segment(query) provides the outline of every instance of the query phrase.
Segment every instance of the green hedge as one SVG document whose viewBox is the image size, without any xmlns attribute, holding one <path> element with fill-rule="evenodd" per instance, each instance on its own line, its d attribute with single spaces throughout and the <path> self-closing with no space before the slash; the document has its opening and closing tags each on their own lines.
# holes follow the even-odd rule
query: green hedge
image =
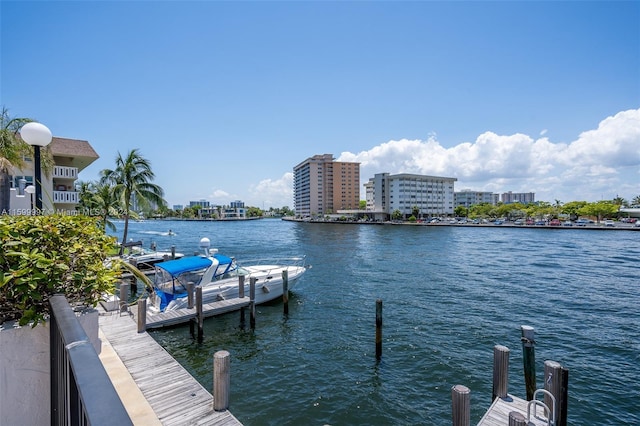
<svg viewBox="0 0 640 426">
<path fill-rule="evenodd" d="M 9 320 L 18 320 L 21 325 L 32 323 L 34 327 L 48 318 L 49 314 L 48 298 L 54 294 L 64 294 L 72 306 L 82 305 L 95 307 L 105 292 L 113 292 L 119 272 L 104 265 L 108 250 L 113 246 L 113 239 L 107 235 L 98 227 L 96 218 L 81 216 L 46 215 L 42 216 L 14 216 L 2 215 L 0 219 L 0 263 L 2 270 L 0 277 L 0 323 Z"/>
</svg>

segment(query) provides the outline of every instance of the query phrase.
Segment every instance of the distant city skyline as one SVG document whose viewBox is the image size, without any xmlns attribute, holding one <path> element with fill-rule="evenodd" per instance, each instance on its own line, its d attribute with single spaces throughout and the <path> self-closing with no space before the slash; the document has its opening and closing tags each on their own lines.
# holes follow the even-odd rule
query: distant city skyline
<svg viewBox="0 0 640 426">
<path fill-rule="evenodd" d="M 55 136 L 87 140 L 101 157 L 80 174 L 83 181 L 98 180 L 100 170 L 113 167 L 117 153 L 125 154 L 135 147 L 151 164 L 169 206 L 202 199 L 218 205 L 241 199 L 248 207 L 293 207 L 293 167 L 315 154 L 333 153 L 336 160 L 360 162 L 360 199 L 364 199 L 363 184 L 377 173 L 408 173 L 455 177 L 457 190 L 534 192 L 538 201 L 596 201 L 620 196 L 628 200 L 640 194 L 640 1 L 548 2 L 320 2 L 61 2 L 3 1 L 0 7 L 0 90 L 2 102 L 13 117 L 30 117 L 48 126 Z"/>
</svg>

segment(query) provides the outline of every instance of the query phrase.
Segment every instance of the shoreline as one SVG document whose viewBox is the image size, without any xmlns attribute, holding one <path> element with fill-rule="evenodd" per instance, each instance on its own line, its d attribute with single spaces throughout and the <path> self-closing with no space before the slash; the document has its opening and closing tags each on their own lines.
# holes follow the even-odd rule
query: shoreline
<svg viewBox="0 0 640 426">
<path fill-rule="evenodd" d="M 333 224 L 348 225 L 368 225 L 415 226 L 454 227 L 470 227 L 493 228 L 541 229 L 554 230 L 591 230 L 614 231 L 640 231 L 640 227 L 626 224 L 626 226 L 606 226 L 603 224 L 596 224 L 581 226 L 561 226 L 539 225 L 516 225 L 512 223 L 505 223 L 498 225 L 492 223 L 484 224 L 472 224 L 468 223 L 464 224 L 443 223 L 393 222 L 394 221 L 380 222 L 352 221 L 332 221 L 320 220 L 298 219 L 286 217 L 281 219 L 287 221 L 305 223 Z"/>
</svg>

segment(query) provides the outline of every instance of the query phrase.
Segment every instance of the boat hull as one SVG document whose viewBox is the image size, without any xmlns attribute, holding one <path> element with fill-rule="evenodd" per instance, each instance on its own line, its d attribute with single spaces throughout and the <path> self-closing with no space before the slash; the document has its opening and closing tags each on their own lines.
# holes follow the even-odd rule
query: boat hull
<svg viewBox="0 0 640 426">
<path fill-rule="evenodd" d="M 259 267 L 245 267 L 251 274 L 245 277 L 244 290 L 244 296 L 250 298 L 250 277 L 256 278 L 255 291 L 255 304 L 263 304 L 274 300 L 283 297 L 283 283 L 282 272 L 286 269 L 288 276 L 288 287 L 290 291 L 299 279 L 304 273 L 306 269 L 304 266 L 288 266 L 262 265 Z M 202 286 L 202 294 L 203 304 L 211 303 L 216 301 L 232 299 L 239 297 L 239 280 L 237 277 L 218 281 L 214 281 Z M 163 311 L 169 311 L 179 309 L 188 308 L 188 300 L 186 292 L 181 294 L 175 294 L 173 299 L 167 305 Z M 160 306 L 159 300 L 154 302 L 155 307 Z"/>
</svg>

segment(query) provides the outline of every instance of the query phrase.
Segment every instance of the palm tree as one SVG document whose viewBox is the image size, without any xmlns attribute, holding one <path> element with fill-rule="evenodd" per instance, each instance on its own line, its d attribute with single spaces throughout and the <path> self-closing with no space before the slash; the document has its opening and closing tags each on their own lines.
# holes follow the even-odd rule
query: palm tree
<svg viewBox="0 0 640 426">
<path fill-rule="evenodd" d="M 634 197 L 632 201 L 632 204 L 635 206 L 640 206 L 640 195 L 639 195 L 635 197 Z"/>
<path fill-rule="evenodd" d="M 79 182 L 79 189 L 80 207 L 86 215 L 95 216 L 100 216 L 100 225 L 105 232 L 107 228 L 112 231 L 116 230 L 115 225 L 108 218 L 118 216 L 118 201 L 115 196 L 113 189 L 109 184 L 102 182 Z"/>
<path fill-rule="evenodd" d="M 13 167 L 22 168 L 24 165 L 24 157 L 30 155 L 31 147 L 21 139 L 18 132 L 23 125 L 34 120 L 26 118 L 10 118 L 8 109 L 3 107 L 1 112 L 0 121 L 0 215 L 9 210 L 11 181 L 10 180 L 10 172 Z"/>
<path fill-rule="evenodd" d="M 101 183 L 108 185 L 113 187 L 113 193 L 121 208 L 125 223 L 123 233 L 122 244 L 120 250 L 122 255 L 127 238 L 129 219 L 132 213 L 131 206 L 135 199 L 139 207 L 146 206 L 151 203 L 158 205 L 166 204 L 163 198 L 164 192 L 162 188 L 155 184 L 151 183 L 155 176 L 151 168 L 150 162 L 139 154 L 138 149 L 132 149 L 124 159 L 118 151 L 116 159 L 116 166 L 114 170 L 106 169 L 101 171 Z"/>
<path fill-rule="evenodd" d="M 612 200 L 612 203 L 617 206 L 618 212 L 620 211 L 621 207 L 627 204 L 627 202 L 624 198 L 617 196 Z"/>
</svg>

